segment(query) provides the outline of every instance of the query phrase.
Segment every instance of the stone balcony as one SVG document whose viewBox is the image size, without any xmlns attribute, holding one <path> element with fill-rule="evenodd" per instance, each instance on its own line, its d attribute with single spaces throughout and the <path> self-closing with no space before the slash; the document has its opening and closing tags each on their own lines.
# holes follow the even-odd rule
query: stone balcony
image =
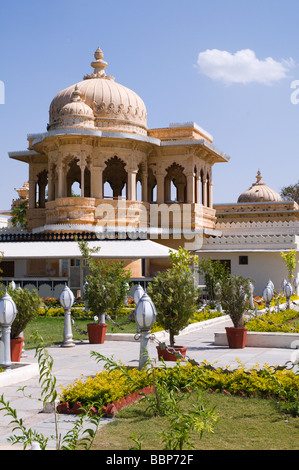
<svg viewBox="0 0 299 470">
<path fill-rule="evenodd" d="M 29 230 L 46 225 L 91 225 L 104 227 L 133 228 L 143 229 L 154 228 L 174 229 L 181 230 L 185 228 L 192 230 L 199 230 L 203 228 L 214 230 L 216 220 L 214 209 L 195 203 L 181 203 L 169 202 L 162 204 L 151 203 L 120 199 L 101 199 L 82 197 L 63 197 L 46 203 L 46 209 L 37 208 L 28 210 Z"/>
</svg>

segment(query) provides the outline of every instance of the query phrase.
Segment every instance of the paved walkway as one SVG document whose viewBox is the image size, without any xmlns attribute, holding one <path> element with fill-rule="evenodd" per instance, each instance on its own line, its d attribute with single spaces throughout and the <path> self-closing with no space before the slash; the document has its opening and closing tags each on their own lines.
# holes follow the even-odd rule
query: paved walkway
<svg viewBox="0 0 299 470">
<path fill-rule="evenodd" d="M 248 368 L 257 364 L 283 365 L 290 360 L 294 350 L 273 348 L 271 349 L 254 347 L 235 350 L 231 349 L 226 346 L 215 346 L 214 341 L 214 332 L 224 332 L 225 326 L 231 326 L 231 320 L 222 320 L 214 323 L 210 326 L 180 336 L 176 339 L 177 344 L 182 344 L 188 347 L 187 355 L 199 362 L 205 360 L 212 364 L 216 363 L 220 366 L 238 366 L 238 360 Z M 49 352 L 54 360 L 53 372 L 57 380 L 57 385 L 64 386 L 72 382 L 77 378 L 90 376 L 101 370 L 104 365 L 96 363 L 95 359 L 89 355 L 91 351 L 97 351 L 107 357 L 113 356 L 115 360 L 119 360 L 125 364 L 138 367 L 139 359 L 139 343 L 135 341 L 115 341 L 108 340 L 102 345 L 91 345 L 87 341 L 77 342 L 75 347 L 70 348 L 54 347 L 49 348 Z M 46 413 L 42 411 L 42 405 L 39 399 L 40 395 L 39 377 L 37 373 L 35 376 L 26 380 L 20 376 L 20 382 L 14 384 L 1 386 L 0 393 L 4 395 L 5 400 L 10 402 L 10 406 L 17 410 L 18 417 L 23 419 L 24 425 L 37 430 L 47 436 L 55 435 L 54 420 L 54 412 Z M 0 450 L 7 449 L 17 449 L 17 446 L 11 447 L 6 438 L 11 434 L 10 417 L 4 416 L 4 411 L 0 411 Z M 76 417 L 69 415 L 59 415 L 59 430 L 63 435 L 71 428 Z M 37 360 L 34 357 L 35 350 L 25 351 L 25 357 L 21 358 L 21 363 L 28 364 L 36 364 Z M 152 342 L 149 346 L 149 354 L 152 359 L 157 359 L 156 344 Z M 26 394 L 31 395 L 32 399 L 25 398 L 18 388 L 26 385 Z M 50 440 L 47 448 L 55 448 L 55 441 Z M 103 418 L 103 423 L 110 421 Z"/>
</svg>

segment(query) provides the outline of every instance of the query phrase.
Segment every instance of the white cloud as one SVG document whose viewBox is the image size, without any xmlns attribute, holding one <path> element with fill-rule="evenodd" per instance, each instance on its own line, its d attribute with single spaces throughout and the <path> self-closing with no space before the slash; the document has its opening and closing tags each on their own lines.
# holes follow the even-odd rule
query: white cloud
<svg viewBox="0 0 299 470">
<path fill-rule="evenodd" d="M 201 73 L 215 80 L 221 81 L 228 85 L 235 83 L 239 83 L 246 84 L 255 82 L 263 84 L 270 85 L 286 77 L 290 68 L 294 65 L 293 59 L 283 60 L 279 62 L 270 57 L 263 60 L 257 58 L 254 51 L 247 49 L 238 51 L 234 54 L 226 51 L 222 51 L 215 49 L 200 52 L 198 56 L 197 65 Z"/>
</svg>

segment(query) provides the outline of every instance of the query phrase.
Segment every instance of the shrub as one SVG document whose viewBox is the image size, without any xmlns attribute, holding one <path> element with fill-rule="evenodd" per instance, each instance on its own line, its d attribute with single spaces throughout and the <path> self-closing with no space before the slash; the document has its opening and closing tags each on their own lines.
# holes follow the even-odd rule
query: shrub
<svg viewBox="0 0 299 470">
<path fill-rule="evenodd" d="M 195 310 L 199 294 L 199 289 L 195 287 L 194 278 L 191 267 L 194 262 L 194 258 L 186 249 L 180 248 L 177 253 L 170 253 L 170 258 L 172 263 L 172 267 L 163 272 L 159 272 L 148 286 L 147 294 L 151 297 L 157 311 L 157 321 L 158 325 L 169 332 L 170 340 L 170 345 L 173 346 L 175 341 L 174 336 L 179 334 L 180 331 L 188 325 L 190 318 Z"/>
<path fill-rule="evenodd" d="M 26 326 L 33 318 L 37 317 L 41 304 L 41 300 L 36 290 L 32 292 L 26 289 L 17 289 L 13 290 L 9 287 L 7 290 L 9 294 L 15 302 L 17 309 L 17 314 L 15 319 L 11 327 L 11 338 L 15 338 L 19 337 L 24 330 Z"/>
<path fill-rule="evenodd" d="M 294 322 L 290 321 L 299 317 L 299 312 L 295 310 L 284 310 L 286 311 L 274 312 L 271 313 L 267 312 L 249 319 L 246 323 L 247 331 L 268 332 L 276 332 L 295 333 L 299 333 L 299 329 Z"/>
<path fill-rule="evenodd" d="M 244 312 L 248 309 L 249 305 L 248 301 L 250 294 L 250 279 L 248 278 L 244 279 L 244 278 L 240 276 L 232 275 L 232 276 L 223 278 L 219 283 L 216 292 L 216 298 L 220 301 L 222 306 L 225 311 L 230 317 L 232 321 L 235 328 L 244 326 Z"/>
<path fill-rule="evenodd" d="M 299 389 L 299 376 L 292 370 L 267 366 L 259 369 L 258 365 L 247 370 L 241 363 L 236 370 L 217 368 L 206 362 L 196 365 L 189 362 L 182 367 L 179 360 L 173 368 L 163 367 L 155 369 L 155 379 L 167 389 L 180 391 L 205 389 L 215 392 L 227 392 L 234 395 L 240 395 L 279 398 L 294 400 L 298 399 Z M 90 377 L 84 381 L 78 379 L 73 383 L 64 388 L 59 401 L 73 404 L 78 400 L 83 404 L 93 401 L 101 402 L 106 405 L 113 401 L 118 400 L 135 391 L 153 385 L 153 375 L 146 370 L 133 369 L 122 366 L 122 370 L 103 370 L 94 377 Z"/>
</svg>

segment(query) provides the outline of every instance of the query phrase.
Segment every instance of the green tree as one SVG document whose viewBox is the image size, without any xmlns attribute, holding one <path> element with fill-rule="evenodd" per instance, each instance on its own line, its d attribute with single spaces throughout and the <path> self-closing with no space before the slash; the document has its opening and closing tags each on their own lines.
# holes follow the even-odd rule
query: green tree
<svg viewBox="0 0 299 470">
<path fill-rule="evenodd" d="M 28 199 L 21 201 L 18 205 L 11 210 L 11 212 L 12 220 L 11 218 L 12 225 L 16 227 L 19 226 L 23 228 L 26 228 L 28 223 L 27 220 Z"/>
<path fill-rule="evenodd" d="M 40 306 L 41 307 L 42 303 L 41 299 L 38 294 L 37 290 L 30 291 L 24 288 L 24 289 L 17 288 L 13 290 L 8 286 L 7 291 L 14 301 L 16 305 L 17 310 L 17 314 L 15 319 L 11 327 L 11 338 L 15 338 L 19 337 L 24 330 L 27 325 L 33 318 L 37 317 Z"/>
<path fill-rule="evenodd" d="M 221 283 L 225 279 L 229 278 L 230 274 L 228 267 L 223 264 L 220 260 L 216 260 L 201 258 L 198 262 L 199 274 L 204 275 L 206 288 L 208 294 L 209 300 L 215 300 L 216 296 L 216 291 L 217 283 Z"/>
<path fill-rule="evenodd" d="M 289 274 L 289 280 L 290 282 L 293 277 L 294 279 L 294 275 L 293 273 L 296 267 L 296 251 L 295 249 L 293 250 L 289 250 L 287 253 L 281 252 L 281 255 L 283 259 L 285 262 L 287 270 Z"/>
<path fill-rule="evenodd" d="M 250 296 L 250 285 L 251 279 L 247 278 L 246 279 L 241 276 L 232 275 L 228 277 L 223 278 L 219 283 L 218 287 L 216 290 L 216 300 L 220 301 L 223 308 L 230 317 L 232 321 L 235 328 L 242 327 L 244 326 L 244 313 L 248 308 L 248 300 Z"/>
<path fill-rule="evenodd" d="M 298 203 L 299 205 L 299 180 L 296 184 L 283 187 L 281 190 L 280 194 L 284 200 L 289 201 L 294 201 Z"/>
<path fill-rule="evenodd" d="M 78 241 L 79 248 L 88 268 L 89 272 L 86 278 L 85 298 L 89 307 L 95 315 L 101 315 L 110 310 L 116 315 L 118 309 L 122 306 L 124 299 L 128 292 L 130 277 L 130 271 L 125 269 L 123 261 L 117 262 L 105 262 L 103 259 L 92 256 L 99 252 L 99 248 L 90 249 L 86 241 Z"/>
<path fill-rule="evenodd" d="M 195 283 L 192 268 L 197 259 L 186 250 L 180 247 L 177 253 L 170 252 L 171 267 L 165 271 L 158 273 L 149 285 L 147 292 L 155 305 L 157 312 L 157 323 L 166 330 L 169 331 L 170 339 L 170 344 L 173 348 L 175 341 L 174 336 L 179 334 L 180 331 L 187 326 L 190 318 L 196 308 L 199 294 L 199 290 Z"/>
</svg>

